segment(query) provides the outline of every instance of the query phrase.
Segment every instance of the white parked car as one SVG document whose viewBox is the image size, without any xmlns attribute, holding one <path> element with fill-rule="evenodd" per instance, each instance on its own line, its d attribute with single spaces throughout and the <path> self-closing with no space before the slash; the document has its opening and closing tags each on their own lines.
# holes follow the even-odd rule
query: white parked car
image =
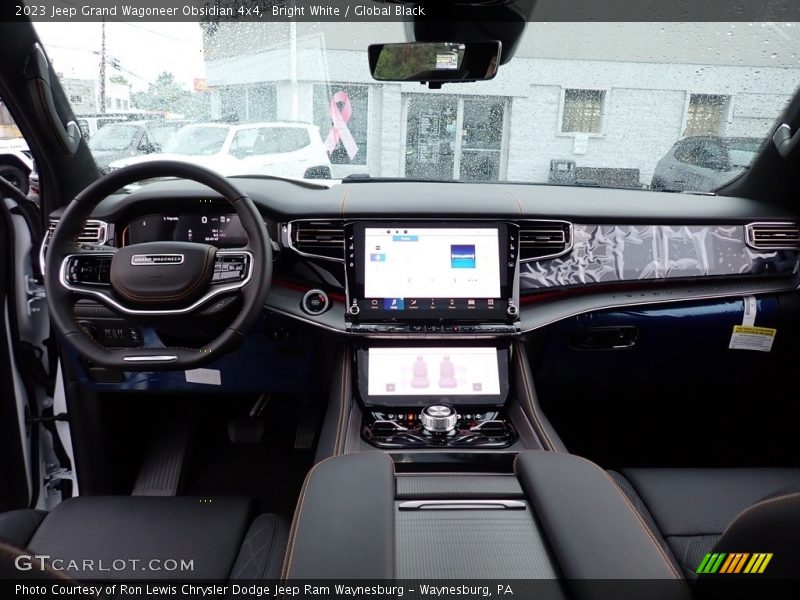
<svg viewBox="0 0 800 600">
<path fill-rule="evenodd" d="M 331 164 L 317 126 L 305 123 L 285 122 L 233 124 L 213 123 L 191 124 L 183 127 L 165 144 L 162 152 L 118 160 L 110 164 L 110 170 L 133 164 L 157 160 L 177 160 L 194 163 L 220 172 L 226 175 L 270 175 L 294 178 L 331 179 Z"/>
</svg>

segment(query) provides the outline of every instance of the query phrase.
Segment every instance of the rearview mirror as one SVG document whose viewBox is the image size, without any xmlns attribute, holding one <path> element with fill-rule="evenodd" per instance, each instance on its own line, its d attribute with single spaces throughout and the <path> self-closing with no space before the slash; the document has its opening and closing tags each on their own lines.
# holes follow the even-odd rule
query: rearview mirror
<svg viewBox="0 0 800 600">
<path fill-rule="evenodd" d="M 430 88 L 439 88 L 445 82 L 466 82 L 492 79 L 496 75 L 501 56 L 501 44 L 498 40 L 460 43 L 450 42 L 421 42 L 369 45 L 370 70 L 373 78 L 380 81 L 416 81 L 429 84 Z"/>
</svg>

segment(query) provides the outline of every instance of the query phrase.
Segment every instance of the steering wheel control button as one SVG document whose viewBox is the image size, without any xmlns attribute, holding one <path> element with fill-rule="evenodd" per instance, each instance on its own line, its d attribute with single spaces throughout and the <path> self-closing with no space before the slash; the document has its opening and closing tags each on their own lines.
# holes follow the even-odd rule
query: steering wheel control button
<svg viewBox="0 0 800 600">
<path fill-rule="evenodd" d="M 247 271 L 247 256 L 242 254 L 217 254 L 215 259 L 214 272 L 212 278 L 212 283 L 218 283 L 236 281 L 240 281 L 245 278 Z"/>
<path fill-rule="evenodd" d="M 457 424 L 458 416 L 455 410 L 451 407 L 440 405 L 432 405 L 424 408 L 420 414 L 420 421 L 424 429 L 431 433 L 448 433 L 454 430 Z"/>
<path fill-rule="evenodd" d="M 301 307 L 303 311 L 310 315 L 319 315 L 327 311 L 330 306 L 330 301 L 327 295 L 324 291 L 317 289 L 312 289 L 303 296 L 301 303 Z"/>
<path fill-rule="evenodd" d="M 106 286 L 110 284 L 110 272 L 113 255 L 108 254 L 95 256 L 89 255 L 82 255 L 71 258 L 68 264 L 67 274 L 69 282 L 73 284 L 94 285 L 101 285 Z"/>
</svg>

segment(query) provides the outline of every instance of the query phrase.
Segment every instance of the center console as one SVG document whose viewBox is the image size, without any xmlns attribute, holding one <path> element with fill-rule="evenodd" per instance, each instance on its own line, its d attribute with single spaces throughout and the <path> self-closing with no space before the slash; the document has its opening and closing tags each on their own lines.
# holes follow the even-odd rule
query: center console
<svg viewBox="0 0 800 600">
<path fill-rule="evenodd" d="M 450 341 L 405 346 L 389 345 L 385 342 L 360 347 L 355 353 L 358 397 L 364 408 L 363 438 L 373 446 L 386 449 L 417 448 L 503 448 L 513 443 L 517 437 L 513 426 L 504 414 L 503 408 L 509 393 L 509 348 L 486 344 L 453 345 Z"/>
<path fill-rule="evenodd" d="M 359 221 L 345 226 L 347 327 L 350 333 L 362 336 L 354 354 L 354 387 L 363 412 L 361 436 L 371 446 L 384 449 L 497 449 L 511 446 L 519 437 L 505 410 L 510 388 L 510 338 L 519 331 L 518 300 L 518 226 L 505 222 Z"/>
</svg>

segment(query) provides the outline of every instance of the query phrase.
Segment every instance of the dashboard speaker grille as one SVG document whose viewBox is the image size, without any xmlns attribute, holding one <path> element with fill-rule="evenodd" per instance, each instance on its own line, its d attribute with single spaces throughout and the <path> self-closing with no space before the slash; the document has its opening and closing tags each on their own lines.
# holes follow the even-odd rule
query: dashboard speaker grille
<svg viewBox="0 0 800 600">
<path fill-rule="evenodd" d="M 343 223 L 339 221 L 295 221 L 290 224 L 290 241 L 292 248 L 302 254 L 332 260 L 344 261 L 344 236 Z"/>
<path fill-rule="evenodd" d="M 765 222 L 746 225 L 746 236 L 747 244 L 755 249 L 764 250 L 793 249 L 796 250 L 800 249 L 800 226 L 795 223 L 772 223 Z"/>
<path fill-rule="evenodd" d="M 558 221 L 543 221 L 534 223 L 528 222 L 520 223 L 519 255 L 522 262 L 552 258 L 564 254 L 572 248 L 572 227 L 570 223 Z"/>
</svg>

